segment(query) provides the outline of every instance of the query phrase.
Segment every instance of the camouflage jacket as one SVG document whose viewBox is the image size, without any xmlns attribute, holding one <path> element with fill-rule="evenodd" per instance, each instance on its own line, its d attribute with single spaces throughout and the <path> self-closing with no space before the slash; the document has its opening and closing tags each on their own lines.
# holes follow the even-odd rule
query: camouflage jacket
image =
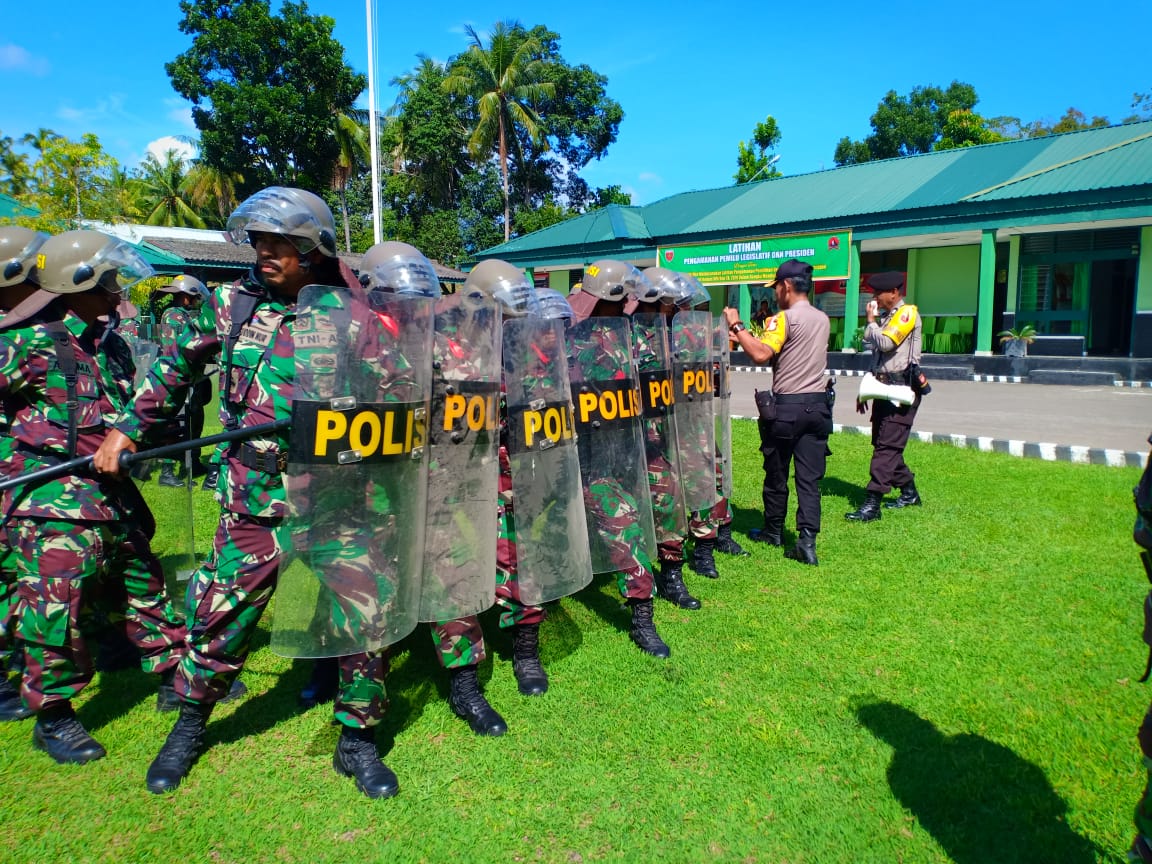
<svg viewBox="0 0 1152 864">
<path fill-rule="evenodd" d="M 296 319 L 296 300 L 267 293 L 250 275 L 245 281 L 219 286 L 173 343 L 162 350 L 139 391 L 115 423 L 117 429 L 136 441 L 154 425 L 174 415 L 185 402 L 191 383 L 203 376 L 207 363 L 220 363 L 220 413 L 223 424 L 246 428 L 290 417 L 296 368 L 294 331 Z M 271 518 L 281 518 L 288 513 L 282 476 L 247 468 L 239 461 L 240 445 L 234 443 L 224 455 L 216 495 L 223 508 L 235 513 Z M 231 358 L 220 357 L 233 322 L 232 309 L 243 294 L 257 297 L 255 311 L 242 327 Z M 288 430 L 247 440 L 258 452 L 287 453 Z M 340 271 L 346 285 L 355 293 L 363 290 L 349 268 L 341 262 Z"/>
<path fill-rule="evenodd" d="M 67 387 L 55 344 L 46 322 L 53 313 L 47 310 L 46 315 L 24 327 L 0 332 L 0 391 L 4 400 L 4 413 L 10 426 L 8 472 L 14 475 L 27 473 L 68 460 L 69 410 L 67 404 Z M 101 322 L 90 326 L 68 311 L 61 320 L 71 342 L 77 365 L 76 456 L 92 456 L 131 396 L 134 373 L 131 352 L 122 338 Z M 75 475 L 38 485 L 11 490 L 3 496 L 5 514 L 69 520 L 106 521 L 123 519 L 134 507 L 141 506 L 130 482 L 104 480 L 89 476 Z"/>
<path fill-rule="evenodd" d="M 192 324 L 192 316 L 188 310 L 174 305 L 164 312 L 160 321 L 158 341 L 161 348 L 166 348 L 174 343 L 183 330 Z"/>
</svg>

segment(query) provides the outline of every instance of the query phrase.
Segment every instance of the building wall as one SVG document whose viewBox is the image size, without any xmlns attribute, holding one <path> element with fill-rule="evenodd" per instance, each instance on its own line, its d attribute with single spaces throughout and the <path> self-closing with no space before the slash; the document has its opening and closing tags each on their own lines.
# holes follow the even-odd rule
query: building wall
<svg viewBox="0 0 1152 864">
<path fill-rule="evenodd" d="M 980 245 L 969 245 L 920 249 L 915 256 L 910 256 L 908 281 L 915 286 L 915 303 L 926 315 L 975 315 L 977 310 L 980 258 Z"/>
</svg>

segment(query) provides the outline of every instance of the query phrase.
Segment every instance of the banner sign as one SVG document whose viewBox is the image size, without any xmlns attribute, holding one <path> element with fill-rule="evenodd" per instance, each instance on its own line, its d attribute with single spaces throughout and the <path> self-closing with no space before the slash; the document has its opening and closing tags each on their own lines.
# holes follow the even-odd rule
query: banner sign
<svg viewBox="0 0 1152 864">
<path fill-rule="evenodd" d="M 706 285 L 767 282 L 773 281 L 778 267 L 782 262 L 794 258 L 813 264 L 813 279 L 848 279 L 851 274 L 851 230 L 747 239 L 697 245 L 681 245 L 658 248 L 658 266 L 693 275 Z"/>
</svg>

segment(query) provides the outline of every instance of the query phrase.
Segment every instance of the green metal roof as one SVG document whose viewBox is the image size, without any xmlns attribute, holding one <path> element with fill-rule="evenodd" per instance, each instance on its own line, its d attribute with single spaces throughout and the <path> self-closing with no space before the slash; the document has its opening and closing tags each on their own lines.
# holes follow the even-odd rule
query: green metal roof
<svg viewBox="0 0 1152 864">
<path fill-rule="evenodd" d="M 1016 222 L 1022 210 L 1070 205 L 1109 206 L 1121 200 L 1138 201 L 1152 214 L 1152 121 L 1136 123 L 873 162 L 722 188 L 681 193 L 642 207 L 606 208 L 485 250 L 479 257 L 533 258 L 542 263 L 587 256 L 610 246 L 619 252 L 691 240 L 792 233 L 817 227 L 849 227 L 866 234 L 870 226 L 880 232 L 899 222 L 919 223 L 922 231 L 957 220 L 984 220 L 986 227 L 994 227 L 997 214 L 1010 214 Z"/>
<path fill-rule="evenodd" d="M 24 205 L 16 199 L 4 193 L 0 193 L 0 219 L 14 219 L 18 217 L 36 217 L 40 212 L 38 209 Z"/>
</svg>

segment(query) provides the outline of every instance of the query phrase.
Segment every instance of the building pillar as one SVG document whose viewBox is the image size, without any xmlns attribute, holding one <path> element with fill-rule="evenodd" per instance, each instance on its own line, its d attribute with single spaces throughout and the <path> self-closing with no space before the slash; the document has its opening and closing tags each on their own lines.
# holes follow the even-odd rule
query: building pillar
<svg viewBox="0 0 1152 864">
<path fill-rule="evenodd" d="M 859 318 L 860 274 L 860 241 L 852 240 L 850 247 L 850 275 L 846 282 L 845 291 L 843 350 L 853 350 L 852 345 L 853 337 L 858 326 Z"/>
<path fill-rule="evenodd" d="M 907 265 L 905 291 L 905 298 L 908 303 L 916 305 L 916 290 L 917 286 L 916 275 L 919 254 L 920 250 L 916 248 L 907 249 Z"/>
<path fill-rule="evenodd" d="M 984 229 L 981 233 L 977 314 L 975 325 L 975 354 L 981 356 L 991 356 L 993 339 L 992 328 L 994 305 L 995 267 L 995 230 Z"/>
<path fill-rule="evenodd" d="M 1016 325 L 1015 320 L 1018 300 L 1019 280 L 1019 268 L 1021 239 L 1020 235 L 1012 235 L 1009 239 L 1009 257 L 1007 279 L 1005 307 L 1003 312 L 1004 329 L 1013 329 Z"/>
<path fill-rule="evenodd" d="M 1137 267 L 1137 275 L 1135 307 L 1130 355 L 1134 357 L 1152 357 L 1152 226 L 1143 226 L 1140 235 L 1140 249 Z"/>
</svg>

